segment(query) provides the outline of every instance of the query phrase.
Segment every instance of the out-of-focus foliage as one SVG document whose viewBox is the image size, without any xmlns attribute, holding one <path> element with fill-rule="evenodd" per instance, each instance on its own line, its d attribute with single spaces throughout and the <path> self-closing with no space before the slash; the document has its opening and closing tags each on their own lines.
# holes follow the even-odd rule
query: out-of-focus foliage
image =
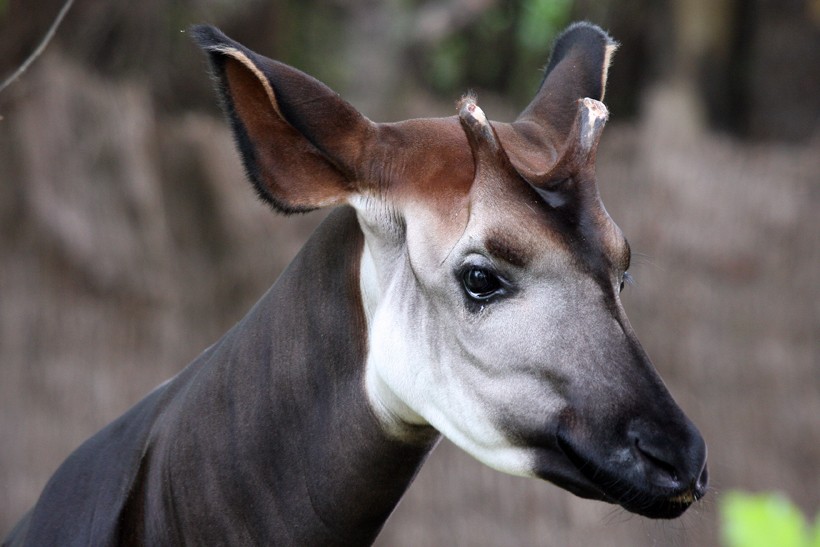
<svg viewBox="0 0 820 547">
<path fill-rule="evenodd" d="M 572 0 L 526 0 L 522 3 L 523 13 L 518 26 L 518 40 L 520 45 L 526 52 L 538 54 L 546 50 L 550 45 L 549 40 L 559 32 L 567 22 L 572 4 Z"/>
<path fill-rule="evenodd" d="M 369 114 L 386 122 L 394 113 L 393 103 L 407 106 L 395 116 L 414 115 L 421 92 L 427 105 L 438 101 L 447 105 L 471 87 L 482 101 L 504 99 L 515 109 L 526 105 L 540 81 L 556 33 L 572 20 L 588 20 L 606 29 L 621 45 L 609 76 L 606 102 L 615 121 L 639 117 L 645 94 L 660 81 L 686 84 L 692 100 L 701 109 L 686 118 L 742 138 L 807 142 L 818 132 L 820 71 L 805 69 L 820 64 L 820 24 L 815 1 L 725 0 L 393 0 L 386 2 L 371 0 L 147 0 L 137 3 L 111 3 L 77 0 L 54 41 L 53 48 L 91 65 L 105 77 L 137 77 L 150 81 L 153 99 L 163 111 L 205 110 L 216 113 L 210 89 L 197 85 L 204 62 L 184 30 L 193 23 L 211 23 L 258 52 L 300 68 L 331 86 L 358 106 L 369 105 Z M 0 0 L 0 74 L 10 74 L 33 50 L 65 0 Z"/>
<path fill-rule="evenodd" d="M 812 527 L 798 508 L 782 495 L 773 493 L 755 494 L 734 491 L 728 493 L 722 497 L 720 508 L 722 524 L 722 539 L 726 547 L 820 547 L 820 514 Z"/>
<path fill-rule="evenodd" d="M 557 34 L 570 21 L 572 0 L 526 0 L 522 2 L 500 2 L 486 10 L 470 24 L 458 29 L 431 46 L 431 50 L 422 57 L 420 75 L 436 92 L 448 97 L 462 92 L 469 87 L 497 92 L 522 103 L 530 98 L 543 74 L 534 67 L 542 67 L 546 64 L 551 44 Z"/>
</svg>

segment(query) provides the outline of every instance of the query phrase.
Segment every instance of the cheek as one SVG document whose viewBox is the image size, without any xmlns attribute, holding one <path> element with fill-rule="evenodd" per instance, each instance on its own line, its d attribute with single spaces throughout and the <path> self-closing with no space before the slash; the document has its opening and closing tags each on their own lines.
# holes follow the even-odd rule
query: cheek
<svg viewBox="0 0 820 547">
<path fill-rule="evenodd" d="M 572 327 L 579 316 L 586 313 L 580 301 L 571 297 L 574 291 L 553 287 L 525 291 L 506 301 L 487 306 L 485 310 L 468 318 L 454 336 L 460 354 L 464 356 L 463 367 L 474 375 L 473 387 L 480 394 L 499 400 L 511 393 L 514 406 L 525 400 L 533 400 L 539 405 L 548 399 L 559 402 L 544 410 L 549 413 L 562 403 L 567 388 L 574 380 L 576 373 L 575 352 L 586 343 L 585 334 Z"/>
<path fill-rule="evenodd" d="M 448 306 L 442 306 L 442 300 L 451 298 L 444 290 L 419 287 L 422 281 L 408 268 L 404 268 L 392 280 L 390 285 L 384 293 L 374 316 L 370 333 L 370 357 L 382 376 L 397 390 L 409 398 L 417 398 L 417 392 L 424 392 L 419 383 L 429 382 L 429 378 L 437 374 L 438 364 L 446 352 L 444 348 L 451 336 L 448 327 L 451 323 L 444 314 Z"/>
<path fill-rule="evenodd" d="M 490 303 L 475 313 L 465 313 L 465 324 L 460 336 L 464 344 L 470 348 L 472 353 L 484 361 L 495 363 L 508 370 L 521 364 L 530 367 L 542 361 L 549 348 L 554 344 L 554 337 L 558 336 L 571 304 L 560 291 L 553 289 L 532 290 L 524 289 L 505 300 Z"/>
</svg>

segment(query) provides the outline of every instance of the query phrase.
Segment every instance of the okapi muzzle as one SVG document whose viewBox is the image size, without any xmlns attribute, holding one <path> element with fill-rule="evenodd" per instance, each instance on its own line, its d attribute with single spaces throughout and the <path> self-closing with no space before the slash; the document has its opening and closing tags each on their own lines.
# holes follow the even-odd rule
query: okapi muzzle
<svg viewBox="0 0 820 547">
<path fill-rule="evenodd" d="M 647 517 L 670 518 L 680 515 L 707 491 L 706 447 L 698 431 L 672 399 L 629 325 L 619 297 L 630 261 L 630 246 L 602 205 L 596 185 L 595 155 L 608 112 L 602 101 L 614 42 L 600 28 L 581 22 L 558 37 L 542 83 L 531 104 L 511 123 L 490 122 L 472 95 L 459 100 L 456 116 L 381 124 L 370 121 L 323 84 L 296 69 L 254 53 L 212 27 L 196 27 L 192 33 L 207 55 L 248 176 L 260 197 L 284 214 L 337 205 L 275 284 L 242 321 L 177 375 L 77 449 L 55 473 L 35 506 L 6 540 L 12 545 L 108 544 L 358 545 L 372 542 L 441 434 L 479 460 L 503 472 L 546 479 L 578 495 L 610 502 Z"/>
</svg>

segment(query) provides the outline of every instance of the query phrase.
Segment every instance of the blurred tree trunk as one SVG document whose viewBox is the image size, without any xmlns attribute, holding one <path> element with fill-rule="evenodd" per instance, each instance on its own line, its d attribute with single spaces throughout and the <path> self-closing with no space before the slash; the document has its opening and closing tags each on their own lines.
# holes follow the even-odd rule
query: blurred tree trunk
<svg viewBox="0 0 820 547">
<path fill-rule="evenodd" d="M 820 60 L 820 4 L 815 0 L 603 0 L 575 0 L 574 14 L 579 18 L 589 18 L 605 26 L 622 44 L 610 78 L 608 100 L 615 115 L 638 115 L 643 95 L 650 85 L 659 85 L 671 108 L 687 113 L 680 130 L 690 132 L 706 127 L 754 139 L 807 141 L 820 131 Z"/>
</svg>

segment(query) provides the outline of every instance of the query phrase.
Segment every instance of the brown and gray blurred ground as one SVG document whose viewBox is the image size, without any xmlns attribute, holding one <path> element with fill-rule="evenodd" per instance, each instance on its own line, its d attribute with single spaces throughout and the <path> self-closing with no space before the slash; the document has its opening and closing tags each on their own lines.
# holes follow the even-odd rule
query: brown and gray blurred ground
<svg viewBox="0 0 820 547">
<path fill-rule="evenodd" d="M 138 47 L 96 55 L 94 47 L 71 45 L 79 41 L 109 47 L 142 23 L 125 9 L 81 0 L 63 35 L 20 81 L 0 96 L 0 401 L 0 536 L 34 501 L 48 477 L 73 448 L 191 360 L 242 316 L 293 256 L 323 214 L 283 218 L 258 203 L 244 178 L 226 126 L 206 105 L 213 101 L 202 60 L 184 36 L 163 50 L 152 49 L 150 34 L 130 38 Z M 686 85 L 660 79 L 647 83 L 636 99 L 636 117 L 625 119 L 615 110 L 600 147 L 598 170 L 603 202 L 632 242 L 635 284 L 624 292 L 625 305 L 638 334 L 676 398 L 702 430 L 709 444 L 713 491 L 679 521 L 661 523 L 632 516 L 603 504 L 580 500 L 546 483 L 504 476 L 477 463 L 445 441 L 437 448 L 380 536 L 378 545 L 545 545 L 717 545 L 717 502 L 727 489 L 781 490 L 813 517 L 820 507 L 820 128 L 810 129 L 820 110 L 804 109 L 810 128 L 798 138 L 754 139 L 710 130 Z M 373 88 L 349 86 L 354 103 L 375 119 L 451 114 L 452 106 L 415 84 L 399 95 L 379 94 L 375 88 L 397 86 L 388 51 L 374 56 L 366 41 L 385 29 L 353 16 L 349 24 L 357 30 L 333 70 L 359 72 L 374 71 Z M 0 13 L 2 74 L 25 49 L 8 38 L 41 35 L 29 26 L 57 11 L 53 4 L 12 26 Z M 478 94 L 491 118 L 507 120 L 516 110 L 494 93 Z M 264 42 L 265 28 L 248 27 L 245 37 L 235 15 L 233 35 L 242 40 Z M 221 11 L 202 9 L 197 21 L 164 21 L 170 26 L 221 18 Z M 330 9 L 356 11 L 367 2 L 333 2 Z M 131 55 L 139 56 L 146 69 L 120 68 Z M 176 67 L 189 76 L 181 82 L 168 74 Z M 759 120 L 779 109 L 774 99 Z M 161 2 L 151 1 L 142 10 L 160 9 Z M 630 55 L 627 42 L 618 55 Z"/>
</svg>

